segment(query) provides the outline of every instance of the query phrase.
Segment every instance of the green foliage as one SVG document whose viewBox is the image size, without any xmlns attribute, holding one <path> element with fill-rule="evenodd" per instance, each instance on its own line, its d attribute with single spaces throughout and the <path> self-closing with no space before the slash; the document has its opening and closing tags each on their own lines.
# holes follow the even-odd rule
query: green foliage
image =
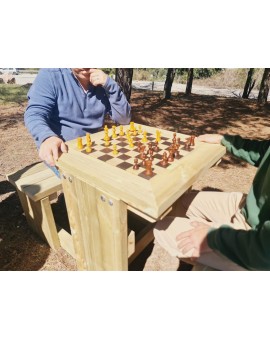
<svg viewBox="0 0 270 340">
<path fill-rule="evenodd" d="M 29 86 L 24 86 L 8 84 L 1 84 L 0 87 L 0 103 L 21 103 L 27 100 L 27 93 L 29 89 Z"/>
<path fill-rule="evenodd" d="M 134 73 L 133 78 L 134 80 L 161 81 L 165 81 L 168 68 L 141 68 L 139 69 L 134 69 Z M 208 78 L 222 71 L 224 69 L 218 68 L 195 68 L 194 71 L 194 79 Z M 187 80 L 188 68 L 177 68 L 176 71 L 175 81 L 182 82 L 184 83 Z"/>
</svg>

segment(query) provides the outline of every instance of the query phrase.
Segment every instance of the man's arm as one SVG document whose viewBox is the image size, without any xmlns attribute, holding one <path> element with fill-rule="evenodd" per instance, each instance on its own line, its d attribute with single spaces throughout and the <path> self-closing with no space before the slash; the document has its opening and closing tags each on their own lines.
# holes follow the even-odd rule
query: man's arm
<svg viewBox="0 0 270 340">
<path fill-rule="evenodd" d="M 220 143 L 224 145 L 228 151 L 237 157 L 246 161 L 252 165 L 257 166 L 259 165 L 266 152 L 270 145 L 270 140 L 266 140 L 262 141 L 246 139 L 236 135 L 235 136 L 226 134 L 222 136 L 217 134 L 206 134 L 198 137 L 198 140 L 204 142 L 220 144 Z"/>
<path fill-rule="evenodd" d="M 109 107 L 111 118 L 119 124 L 128 124 L 131 119 L 131 108 L 124 94 L 119 86 L 113 79 L 106 75 L 103 71 L 96 69 L 90 69 L 90 79 L 91 83 L 95 86 L 102 85 L 105 90 L 108 99 L 110 104 L 110 109 Z"/>
<path fill-rule="evenodd" d="M 25 124 L 35 141 L 39 149 L 39 156 L 41 160 L 46 161 L 49 165 L 54 166 L 56 162 L 53 162 L 58 159 L 60 152 L 67 152 L 67 148 L 62 139 L 57 136 L 51 129 L 49 123 L 50 119 L 50 115 L 56 104 L 56 97 L 51 77 L 49 71 L 45 69 L 41 69 L 28 93 L 28 105 L 24 116 Z"/>
</svg>

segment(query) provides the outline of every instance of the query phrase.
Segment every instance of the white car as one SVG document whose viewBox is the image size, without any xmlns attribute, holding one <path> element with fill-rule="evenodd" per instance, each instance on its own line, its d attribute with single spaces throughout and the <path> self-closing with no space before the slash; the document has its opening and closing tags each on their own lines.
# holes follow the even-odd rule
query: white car
<svg viewBox="0 0 270 340">
<path fill-rule="evenodd" d="M 15 68 L 1 68 L 0 71 L 0 75 L 3 74 L 7 74 L 18 75 L 19 73 L 19 71 Z"/>
</svg>

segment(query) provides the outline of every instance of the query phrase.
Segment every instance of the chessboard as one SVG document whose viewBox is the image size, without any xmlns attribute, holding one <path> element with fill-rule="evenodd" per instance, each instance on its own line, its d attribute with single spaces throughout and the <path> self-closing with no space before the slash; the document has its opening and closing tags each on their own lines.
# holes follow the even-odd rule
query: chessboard
<svg viewBox="0 0 270 340">
<path fill-rule="evenodd" d="M 89 157 L 93 157 L 112 166 L 116 167 L 134 175 L 150 180 L 154 177 L 167 171 L 184 157 L 196 148 L 194 140 L 195 136 L 190 136 L 168 131 L 162 131 L 158 129 L 154 132 L 153 129 L 147 131 L 147 128 L 142 129 L 140 125 L 137 127 L 131 123 L 131 125 L 126 127 L 125 132 L 122 128 L 124 135 L 119 135 L 119 126 L 117 132 L 115 128 L 108 130 L 107 137 L 108 140 L 106 144 L 105 132 L 103 135 L 99 133 L 99 139 L 91 140 L 91 151 L 87 151 L 87 136 L 82 139 L 78 139 L 75 148 L 78 152 L 85 154 Z"/>
<path fill-rule="evenodd" d="M 218 161 L 226 153 L 223 146 L 200 142 L 194 137 L 194 144 L 191 136 L 174 131 L 169 131 L 144 125 L 134 126 L 126 125 L 120 130 L 121 126 L 117 126 L 113 132 L 112 128 L 66 142 L 68 149 L 68 153 L 63 153 L 57 162 L 63 181 L 63 185 L 68 186 L 79 198 L 87 190 L 91 191 L 94 187 L 97 192 L 104 192 L 118 199 L 134 209 L 154 219 L 159 218 L 184 192 L 188 190 L 201 175 Z"/>
</svg>

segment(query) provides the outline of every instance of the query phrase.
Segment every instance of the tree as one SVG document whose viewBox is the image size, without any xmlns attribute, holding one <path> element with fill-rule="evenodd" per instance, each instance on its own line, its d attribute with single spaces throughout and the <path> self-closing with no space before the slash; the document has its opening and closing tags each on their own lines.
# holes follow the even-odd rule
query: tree
<svg viewBox="0 0 270 340">
<path fill-rule="evenodd" d="M 118 83 L 126 97 L 129 103 L 130 101 L 132 85 L 133 69 L 134 68 L 117 68 L 116 71 L 116 77 L 115 79 L 117 83 Z"/>
<path fill-rule="evenodd" d="M 262 105 L 266 104 L 269 91 L 270 83 L 270 68 L 265 68 L 264 74 L 263 75 L 259 92 L 258 98 L 258 102 L 261 106 Z"/>
<path fill-rule="evenodd" d="M 171 97 L 171 89 L 173 82 L 176 70 L 177 69 L 172 68 L 168 68 L 166 79 L 164 87 L 164 93 L 163 97 L 166 99 L 170 99 Z"/>
<path fill-rule="evenodd" d="M 248 73 L 244 89 L 243 93 L 242 98 L 247 99 L 248 99 L 249 95 L 253 88 L 255 84 L 255 80 L 252 79 L 254 74 L 255 69 L 254 68 L 250 68 Z"/>
<path fill-rule="evenodd" d="M 186 89 L 186 95 L 190 95 L 191 94 L 193 79 L 194 69 L 192 68 L 191 67 L 188 71 L 188 75 Z"/>
</svg>

